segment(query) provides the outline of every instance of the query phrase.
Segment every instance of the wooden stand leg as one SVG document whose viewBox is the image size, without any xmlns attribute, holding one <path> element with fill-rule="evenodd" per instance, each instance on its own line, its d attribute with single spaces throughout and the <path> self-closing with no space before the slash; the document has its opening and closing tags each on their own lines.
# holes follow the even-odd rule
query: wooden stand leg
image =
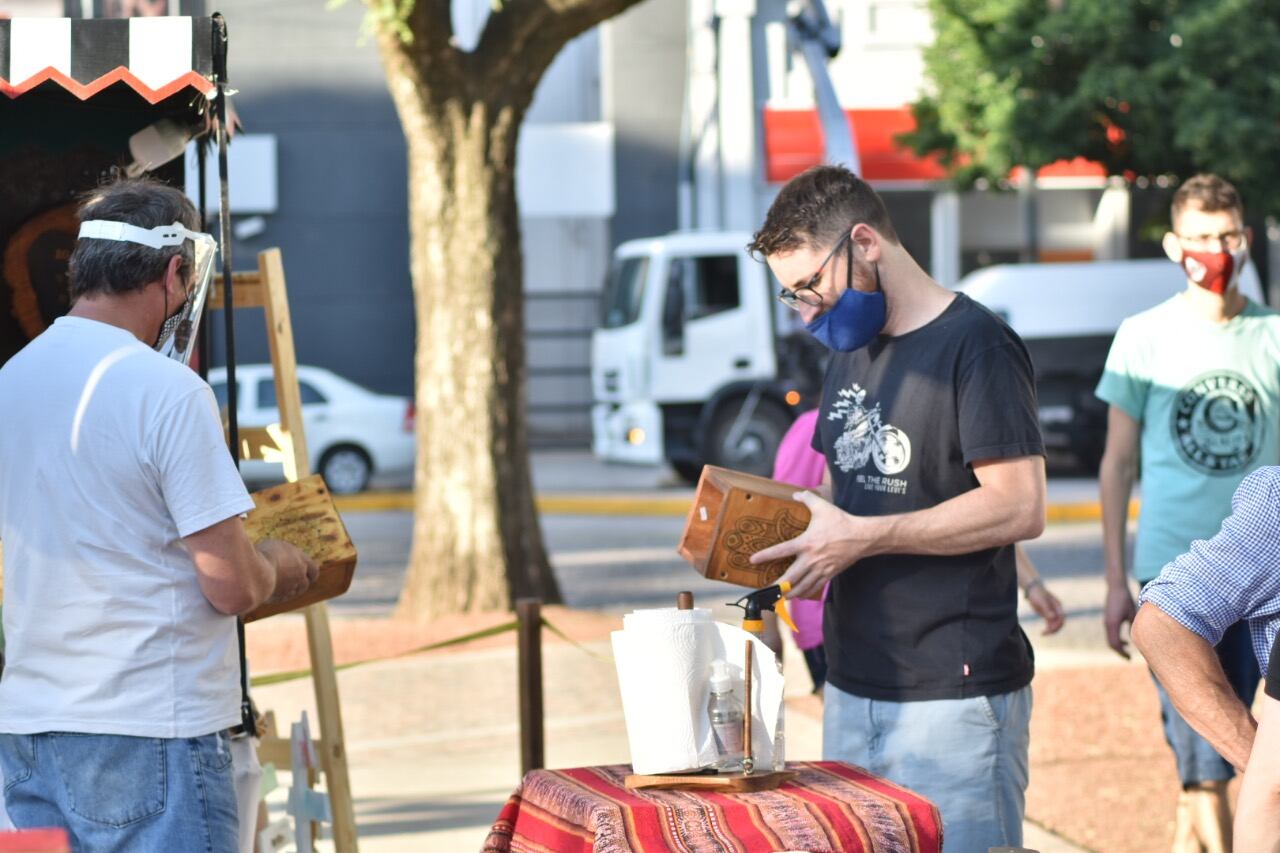
<svg viewBox="0 0 1280 853">
<path fill-rule="evenodd" d="M 305 613 L 322 747 L 320 753 L 333 820 L 332 828 L 335 848 L 338 853 L 357 853 L 358 845 L 352 795 L 347 761 L 327 608 L 323 602 L 307 608 Z"/>
</svg>

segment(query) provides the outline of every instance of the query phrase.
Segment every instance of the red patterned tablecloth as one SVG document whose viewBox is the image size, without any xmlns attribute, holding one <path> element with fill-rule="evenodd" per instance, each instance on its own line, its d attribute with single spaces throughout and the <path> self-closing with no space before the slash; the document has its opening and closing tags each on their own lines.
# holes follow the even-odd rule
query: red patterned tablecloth
<svg viewBox="0 0 1280 853">
<path fill-rule="evenodd" d="M 793 762 L 787 768 L 800 772 L 797 778 L 774 791 L 740 794 L 711 793 L 706 791 L 626 790 L 624 780 L 632 768 L 622 765 L 530 772 L 504 807 L 486 841 L 482 853 L 574 853 L 580 851 L 648 853 L 671 850 L 689 853 L 757 853 L 761 851 L 846 851 L 850 853 L 938 853 L 941 849 L 941 821 L 936 807 L 925 798 L 856 767 L 838 762 Z"/>
</svg>

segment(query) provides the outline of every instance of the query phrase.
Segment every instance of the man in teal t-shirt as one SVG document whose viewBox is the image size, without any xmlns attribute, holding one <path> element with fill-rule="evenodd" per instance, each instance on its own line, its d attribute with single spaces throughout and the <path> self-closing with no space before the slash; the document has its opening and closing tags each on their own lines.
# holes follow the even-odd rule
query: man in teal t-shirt
<svg viewBox="0 0 1280 853">
<path fill-rule="evenodd" d="M 1260 466 L 1280 464 L 1280 314 L 1250 301 L 1238 289 L 1239 273 L 1248 259 L 1249 234 L 1243 223 L 1243 208 L 1236 189 L 1217 176 L 1201 175 L 1184 182 L 1172 200 L 1172 231 L 1164 237 L 1165 252 L 1187 272 L 1187 289 L 1157 306 L 1127 319 L 1117 332 L 1096 395 L 1109 404 L 1107 442 L 1099 474 L 1102 507 L 1107 595 L 1104 620 L 1110 647 L 1129 658 L 1120 627 L 1134 618 L 1135 606 L 1125 567 L 1127 507 L 1141 459 L 1142 503 L 1132 573 L 1142 585 L 1157 576 L 1166 564 L 1188 550 L 1194 540 L 1212 538 L 1230 512 L 1232 495 L 1245 476 Z M 1231 821 L 1225 787 L 1235 770 L 1182 719 L 1157 681 L 1166 736 L 1176 756 L 1183 791 L 1177 812 L 1174 849 L 1229 850 Z M 1216 651 L 1233 686 L 1247 705 L 1258 687 L 1259 673 L 1245 628 L 1237 625 L 1225 634 Z"/>
</svg>

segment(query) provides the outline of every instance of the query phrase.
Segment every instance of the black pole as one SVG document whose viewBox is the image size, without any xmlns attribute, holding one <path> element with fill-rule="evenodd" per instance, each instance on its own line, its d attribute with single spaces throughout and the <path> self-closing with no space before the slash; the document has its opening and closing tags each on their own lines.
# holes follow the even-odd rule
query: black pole
<svg viewBox="0 0 1280 853">
<path fill-rule="evenodd" d="M 196 146 L 199 185 L 197 195 L 199 206 L 200 228 L 202 232 L 208 232 L 207 213 L 207 151 L 204 140 L 199 140 Z M 210 312 L 206 311 L 205 315 L 208 319 L 198 328 L 197 347 L 199 366 L 199 374 L 201 378 L 207 380 L 211 356 L 211 345 L 209 333 L 210 321 Z"/>
<path fill-rule="evenodd" d="M 217 87 L 215 108 L 217 112 L 218 154 L 220 185 L 220 234 L 226 339 L 229 445 L 232 457 L 238 471 L 240 461 L 238 425 L 238 403 L 234 330 L 234 300 L 232 282 L 232 255 L 228 176 L 228 148 L 229 129 L 227 123 L 227 30 L 224 17 L 216 13 L 213 18 L 213 60 Z M 241 673 L 242 700 L 241 705 L 242 726 L 246 734 L 253 734 L 256 728 L 249 689 L 244 620 L 236 617 Z"/>
<path fill-rule="evenodd" d="M 224 17 L 216 13 L 213 17 L 214 47 L 213 56 L 217 90 L 215 98 L 215 107 L 217 119 L 218 159 L 220 183 L 220 241 L 224 302 L 227 386 L 229 413 L 229 448 L 238 470 L 240 461 L 238 423 L 238 390 L 236 376 L 234 301 L 232 282 L 232 240 L 229 205 L 228 160 L 227 91 L 227 30 Z"/>
</svg>

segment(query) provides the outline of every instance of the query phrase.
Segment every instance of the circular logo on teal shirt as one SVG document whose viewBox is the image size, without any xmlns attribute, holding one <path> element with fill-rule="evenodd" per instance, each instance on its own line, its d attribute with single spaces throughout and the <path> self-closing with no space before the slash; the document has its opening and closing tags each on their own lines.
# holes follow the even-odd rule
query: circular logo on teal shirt
<svg viewBox="0 0 1280 853">
<path fill-rule="evenodd" d="M 1193 467 L 1210 474 L 1228 474 L 1243 470 L 1254 458 L 1260 449 L 1264 424 L 1259 410 L 1258 393 L 1245 378 L 1233 372 L 1218 371 L 1198 377 L 1178 392 L 1174 402 L 1171 425 L 1176 445 L 1182 458 Z"/>
</svg>

